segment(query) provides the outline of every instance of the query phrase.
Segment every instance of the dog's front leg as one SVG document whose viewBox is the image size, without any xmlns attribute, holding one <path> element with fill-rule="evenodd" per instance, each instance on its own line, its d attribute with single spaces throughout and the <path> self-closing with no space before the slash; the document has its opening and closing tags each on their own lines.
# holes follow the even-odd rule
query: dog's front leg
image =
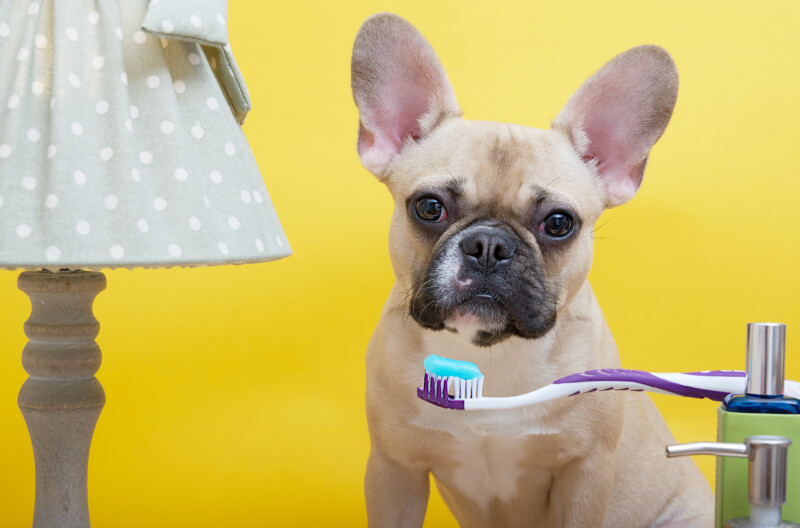
<svg viewBox="0 0 800 528">
<path fill-rule="evenodd" d="M 550 499 L 546 527 L 602 527 L 607 506 L 611 496 L 614 482 L 614 471 L 615 457 L 613 452 L 592 453 L 586 458 L 577 459 L 567 464 L 554 480 L 550 490 Z"/>
<path fill-rule="evenodd" d="M 368 460 L 365 482 L 365 493 L 368 521 L 368 525 L 372 528 L 388 527 L 393 528 L 412 527 L 417 528 L 423 525 L 429 493 L 429 477 L 427 469 L 422 467 L 408 467 L 386 457 L 373 447 Z"/>
</svg>

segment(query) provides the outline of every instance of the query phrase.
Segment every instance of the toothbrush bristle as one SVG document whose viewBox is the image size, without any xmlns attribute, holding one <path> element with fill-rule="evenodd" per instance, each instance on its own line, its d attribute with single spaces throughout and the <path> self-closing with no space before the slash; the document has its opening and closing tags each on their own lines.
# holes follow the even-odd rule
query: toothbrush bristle
<svg viewBox="0 0 800 528">
<path fill-rule="evenodd" d="M 464 410 L 464 400 L 482 397 L 484 376 L 468 379 L 451 376 L 438 376 L 426 370 L 422 387 L 418 387 L 417 394 L 420 399 L 438 406 L 451 409 Z"/>
</svg>

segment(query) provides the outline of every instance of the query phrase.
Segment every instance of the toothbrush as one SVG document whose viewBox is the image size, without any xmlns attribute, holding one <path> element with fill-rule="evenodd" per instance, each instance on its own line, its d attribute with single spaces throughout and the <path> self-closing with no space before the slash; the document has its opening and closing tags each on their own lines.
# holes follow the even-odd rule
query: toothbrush
<svg viewBox="0 0 800 528">
<path fill-rule="evenodd" d="M 639 370 L 613 369 L 590 370 L 561 378 L 546 386 L 522 395 L 507 397 L 483 397 L 484 377 L 475 363 L 449 359 L 431 355 L 424 360 L 425 372 L 423 386 L 417 389 L 418 397 L 427 402 L 444 408 L 466 410 L 510 409 L 590 392 L 618 390 L 643 391 L 720 401 L 730 394 L 740 394 L 744 392 L 746 383 L 746 373 L 742 371 L 724 370 L 683 373 L 651 373 Z M 785 395 L 792 396 L 800 395 L 800 382 L 785 381 Z"/>
</svg>

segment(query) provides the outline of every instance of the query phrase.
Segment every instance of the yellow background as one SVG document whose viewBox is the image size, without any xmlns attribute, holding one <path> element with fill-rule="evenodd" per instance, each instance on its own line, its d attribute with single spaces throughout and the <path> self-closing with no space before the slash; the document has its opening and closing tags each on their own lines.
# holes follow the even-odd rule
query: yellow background
<svg viewBox="0 0 800 528">
<path fill-rule="evenodd" d="M 796 207 L 800 193 L 800 93 L 800 3 L 795 0 L 745 1 L 488 2 L 484 0 L 322 1 L 234 1 L 229 3 L 231 41 L 256 106 L 244 127 L 295 254 L 277 263 L 237 267 L 107 272 L 109 287 L 96 301 L 104 363 L 98 374 L 108 398 L 94 437 L 89 470 L 90 506 L 94 527 L 364 526 L 362 475 L 369 446 L 363 409 L 365 347 L 393 280 L 385 243 L 392 204 L 386 190 L 360 166 L 355 150 L 357 115 L 349 90 L 350 50 L 360 23 L 373 12 L 392 11 L 406 17 L 430 39 L 444 63 L 466 117 L 546 127 L 581 81 L 615 54 L 640 43 L 659 43 L 672 53 L 682 78 L 674 119 L 654 150 L 640 196 L 601 219 L 591 280 L 619 345 L 624 366 L 655 371 L 743 368 L 746 322 L 771 319 L 789 324 L 788 376 L 800 380 L 800 280 L 800 221 Z M 23 418 L 16 406 L 17 391 L 26 377 L 19 360 L 29 302 L 16 288 L 16 272 L 1 271 L 0 280 L 0 526 L 29 527 L 33 506 L 33 458 Z M 659 396 L 657 402 L 680 441 L 709 440 L 715 437 L 715 403 Z M 426 526 L 456 526 L 437 495 L 433 494 Z M 697 458 L 707 476 L 713 474 L 713 459 Z"/>
</svg>

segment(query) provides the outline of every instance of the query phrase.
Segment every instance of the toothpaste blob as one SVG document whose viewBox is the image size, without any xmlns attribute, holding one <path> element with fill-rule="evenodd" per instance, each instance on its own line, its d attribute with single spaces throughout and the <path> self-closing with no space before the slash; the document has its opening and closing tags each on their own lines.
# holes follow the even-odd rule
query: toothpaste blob
<svg viewBox="0 0 800 528">
<path fill-rule="evenodd" d="M 483 376 L 478 366 L 472 362 L 449 359 L 440 357 L 436 355 L 430 355 L 424 361 L 424 366 L 426 371 L 436 376 L 447 378 L 453 377 L 466 380 L 470 379 L 479 378 Z"/>
</svg>

